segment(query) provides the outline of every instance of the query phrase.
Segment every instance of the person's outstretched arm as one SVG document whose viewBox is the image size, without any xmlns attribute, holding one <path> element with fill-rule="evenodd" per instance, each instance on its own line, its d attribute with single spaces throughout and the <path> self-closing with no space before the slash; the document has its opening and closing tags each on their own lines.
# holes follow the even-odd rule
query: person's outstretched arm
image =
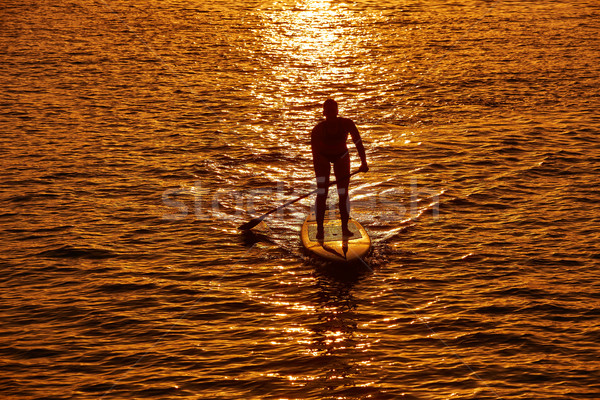
<svg viewBox="0 0 600 400">
<path fill-rule="evenodd" d="M 350 131 L 351 136 L 354 143 L 359 154 L 361 161 L 361 165 L 359 169 L 360 172 L 367 172 L 369 169 L 367 162 L 365 149 L 359 132 L 356 126 L 353 121 L 349 121 L 351 122 Z"/>
</svg>

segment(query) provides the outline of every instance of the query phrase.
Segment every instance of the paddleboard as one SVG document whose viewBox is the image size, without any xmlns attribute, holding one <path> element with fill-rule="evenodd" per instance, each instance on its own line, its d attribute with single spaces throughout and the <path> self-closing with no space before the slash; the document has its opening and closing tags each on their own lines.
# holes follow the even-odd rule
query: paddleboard
<svg viewBox="0 0 600 400">
<path fill-rule="evenodd" d="M 367 232 L 359 222 L 350 218 L 348 225 L 349 230 L 355 235 L 348 237 L 342 237 L 341 222 L 340 218 L 330 219 L 326 217 L 324 221 L 324 239 L 320 240 L 316 239 L 317 226 L 314 214 L 312 214 L 307 217 L 302 226 L 301 231 L 301 238 L 304 248 L 313 254 L 317 256 L 333 262 L 356 262 L 364 258 L 368 253 L 371 247 L 371 240 Z"/>
</svg>

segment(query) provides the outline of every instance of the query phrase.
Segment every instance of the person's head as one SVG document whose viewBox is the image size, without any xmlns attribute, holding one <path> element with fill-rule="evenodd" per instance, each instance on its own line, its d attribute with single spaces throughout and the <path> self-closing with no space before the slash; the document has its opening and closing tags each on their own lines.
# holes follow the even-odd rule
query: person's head
<svg viewBox="0 0 600 400">
<path fill-rule="evenodd" d="M 330 98 L 326 100 L 323 104 L 323 113 L 326 118 L 333 118 L 337 116 L 338 114 L 338 105 L 336 101 Z"/>
</svg>

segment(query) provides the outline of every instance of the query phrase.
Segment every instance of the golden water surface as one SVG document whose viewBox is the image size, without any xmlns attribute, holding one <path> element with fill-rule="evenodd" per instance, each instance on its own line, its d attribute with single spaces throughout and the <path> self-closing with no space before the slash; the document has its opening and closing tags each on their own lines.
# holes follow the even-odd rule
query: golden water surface
<svg viewBox="0 0 600 400">
<path fill-rule="evenodd" d="M 600 6 L 595 1 L 318 1 L 82 0 L 46 2 L 6 0 L 0 8 L 0 235 L 0 365 L 1 398 L 88 399 L 561 399 L 600 398 L 599 238 L 600 108 Z M 237 226 L 314 188 L 308 132 L 321 119 L 321 102 L 330 96 L 339 102 L 341 115 L 354 119 L 364 139 L 371 170 L 351 179 L 352 215 L 368 229 L 375 247 L 363 266 L 332 267 L 307 257 L 300 248 L 299 229 L 313 201 L 311 196 L 269 216 L 253 233 L 239 233 Z M 358 156 L 351 145 L 353 169 L 358 167 Z"/>
</svg>

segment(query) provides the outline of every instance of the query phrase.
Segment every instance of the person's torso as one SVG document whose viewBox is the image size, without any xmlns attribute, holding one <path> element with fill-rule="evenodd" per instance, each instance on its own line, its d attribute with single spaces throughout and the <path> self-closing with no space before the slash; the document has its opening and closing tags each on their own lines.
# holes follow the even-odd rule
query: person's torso
<svg viewBox="0 0 600 400">
<path fill-rule="evenodd" d="M 346 144 L 349 132 L 345 118 L 338 117 L 334 120 L 330 120 L 322 121 L 318 130 L 318 138 L 321 145 L 319 151 L 326 155 L 337 154 L 347 150 Z"/>
</svg>

